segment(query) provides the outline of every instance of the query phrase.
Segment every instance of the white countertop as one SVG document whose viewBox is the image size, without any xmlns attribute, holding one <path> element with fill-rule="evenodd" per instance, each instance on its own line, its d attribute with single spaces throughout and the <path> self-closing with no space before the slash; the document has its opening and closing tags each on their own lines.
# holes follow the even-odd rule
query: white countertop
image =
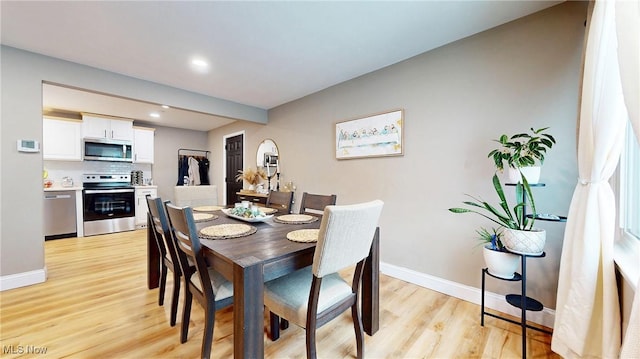
<svg viewBox="0 0 640 359">
<path fill-rule="evenodd" d="M 49 188 L 43 188 L 44 192 L 57 191 L 76 191 L 83 190 L 83 187 L 81 186 L 64 187 L 59 185 L 55 185 Z"/>
<path fill-rule="evenodd" d="M 53 191 L 76 191 L 83 190 L 83 186 L 64 187 L 60 185 L 57 185 L 53 184 L 55 185 L 49 188 L 44 188 L 42 189 L 46 192 Z M 137 186 L 132 186 L 138 189 L 142 189 L 146 188 L 153 189 L 157 189 L 158 185 L 135 185 Z"/>
</svg>

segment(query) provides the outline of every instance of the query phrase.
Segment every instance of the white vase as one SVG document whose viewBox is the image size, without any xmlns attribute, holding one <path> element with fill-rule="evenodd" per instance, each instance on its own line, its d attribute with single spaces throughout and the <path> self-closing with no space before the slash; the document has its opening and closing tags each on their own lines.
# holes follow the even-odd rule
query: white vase
<svg viewBox="0 0 640 359">
<path fill-rule="evenodd" d="M 515 254 L 490 249 L 489 244 L 483 248 L 483 256 L 487 267 L 490 274 L 497 277 L 507 279 L 512 279 L 519 264 L 519 257 Z"/>
<path fill-rule="evenodd" d="M 501 240 L 505 247 L 510 251 L 516 253 L 528 255 L 539 255 L 543 253 L 546 240 L 546 231 L 542 229 L 533 229 L 529 231 L 516 230 L 507 228 L 503 228 L 502 233 Z"/>
<path fill-rule="evenodd" d="M 507 170 L 507 183 L 515 183 L 522 182 L 521 173 L 525 176 L 529 184 L 537 184 L 540 178 L 541 168 L 540 166 L 531 166 L 527 167 L 514 168 L 508 167 Z"/>
</svg>

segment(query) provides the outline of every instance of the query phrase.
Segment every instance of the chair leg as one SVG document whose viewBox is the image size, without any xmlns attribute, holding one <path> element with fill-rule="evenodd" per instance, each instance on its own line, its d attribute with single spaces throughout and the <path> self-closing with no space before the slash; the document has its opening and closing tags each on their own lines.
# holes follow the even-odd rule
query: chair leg
<svg viewBox="0 0 640 359">
<path fill-rule="evenodd" d="M 192 302 L 192 295 L 186 284 L 185 287 L 185 298 L 183 310 L 183 316 L 181 328 L 181 343 L 185 343 L 187 340 L 189 326 L 191 306 Z"/>
<path fill-rule="evenodd" d="M 307 327 L 306 330 L 306 343 L 307 359 L 315 359 L 317 358 L 316 347 L 316 330 L 315 326 L 311 327 Z"/>
<path fill-rule="evenodd" d="M 205 323 L 201 354 L 202 359 L 209 359 L 210 357 L 214 331 L 215 311 L 215 305 L 212 301 L 207 304 L 207 308 L 205 308 Z"/>
<path fill-rule="evenodd" d="M 174 270 L 174 277 L 173 275 L 174 281 L 172 298 L 171 309 L 170 325 L 173 327 L 176 323 L 178 307 L 180 287 L 180 273 Z"/>
<path fill-rule="evenodd" d="M 360 359 L 364 358 L 364 342 L 363 327 L 358 306 L 358 301 L 356 301 L 351 308 L 354 325 L 356 339 L 357 351 L 357 358 Z"/>
<path fill-rule="evenodd" d="M 275 341 L 279 339 L 280 321 L 280 320 L 279 316 L 274 313 L 270 311 L 270 325 L 271 341 Z"/>
<path fill-rule="evenodd" d="M 159 283 L 159 306 L 163 306 L 164 302 L 164 298 L 166 286 L 167 271 L 167 267 L 163 262 L 161 265 L 161 270 L 160 268 L 161 273 Z"/>
</svg>

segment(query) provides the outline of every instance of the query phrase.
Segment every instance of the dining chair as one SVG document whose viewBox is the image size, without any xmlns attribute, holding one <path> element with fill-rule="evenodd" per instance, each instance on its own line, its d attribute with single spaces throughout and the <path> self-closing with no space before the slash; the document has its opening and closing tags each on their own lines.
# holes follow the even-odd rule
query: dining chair
<svg viewBox="0 0 640 359">
<path fill-rule="evenodd" d="M 369 202 L 344 206 L 330 205 L 325 208 L 320 228 L 312 265 L 265 283 L 264 302 L 270 313 L 272 341 L 279 338 L 279 319 L 284 318 L 306 330 L 306 348 L 307 358 L 316 358 L 316 330 L 350 308 L 356 337 L 357 358 L 364 358 L 364 343 L 363 328 L 359 305 L 359 295 L 365 261 L 369 253 L 383 205 L 383 201 L 376 200 Z M 337 272 L 356 264 L 350 285 Z"/>
<path fill-rule="evenodd" d="M 322 214 L 326 206 L 336 204 L 337 196 L 336 194 L 327 195 L 311 194 L 307 192 L 303 192 L 299 213 L 302 214 Z"/>
<path fill-rule="evenodd" d="M 193 296 L 202 305 L 205 311 L 205 325 L 201 353 L 202 358 L 210 358 L 214 330 L 215 312 L 229 306 L 233 303 L 233 285 L 219 273 L 213 269 L 212 259 L 205 260 L 203 249 L 197 231 L 191 207 L 178 207 L 166 202 L 165 207 L 169 218 L 169 222 L 184 275 L 184 286 L 185 296 L 181 332 L 181 344 L 187 341 L 191 307 Z M 190 259 L 195 265 L 194 269 L 190 269 L 187 264 Z"/>
<path fill-rule="evenodd" d="M 152 228 L 152 233 L 156 242 L 160 255 L 159 306 L 164 305 L 164 298 L 166 287 L 166 281 L 169 269 L 173 274 L 173 291 L 171 303 L 170 325 L 175 327 L 176 321 L 182 271 L 170 230 L 165 208 L 161 198 L 147 195 L 146 200 L 149 211 L 148 214 Z"/>
<path fill-rule="evenodd" d="M 290 192 L 270 191 L 266 201 L 266 206 L 272 208 L 277 209 L 281 213 L 291 213 L 292 206 L 293 202 L 293 196 L 294 192 Z"/>
</svg>

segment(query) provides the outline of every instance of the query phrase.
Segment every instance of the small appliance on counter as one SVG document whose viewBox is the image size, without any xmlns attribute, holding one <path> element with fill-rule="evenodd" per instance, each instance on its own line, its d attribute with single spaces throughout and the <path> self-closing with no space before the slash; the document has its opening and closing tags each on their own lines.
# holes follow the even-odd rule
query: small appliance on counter
<svg viewBox="0 0 640 359">
<path fill-rule="evenodd" d="M 71 177 L 67 176 L 66 176 L 62 178 L 62 182 L 61 183 L 62 187 L 73 187 L 73 180 Z"/>
<path fill-rule="evenodd" d="M 131 171 L 131 184 L 135 186 L 141 186 L 145 184 L 144 182 L 144 178 L 143 171 L 137 170 L 133 171 Z"/>
</svg>

